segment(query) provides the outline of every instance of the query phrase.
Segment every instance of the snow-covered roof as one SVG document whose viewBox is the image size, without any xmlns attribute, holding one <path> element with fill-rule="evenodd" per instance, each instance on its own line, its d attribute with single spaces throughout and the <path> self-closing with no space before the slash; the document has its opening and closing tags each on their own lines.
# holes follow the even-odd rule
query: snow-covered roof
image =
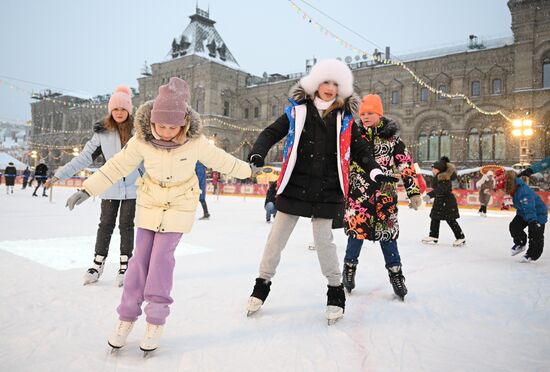
<svg viewBox="0 0 550 372">
<path fill-rule="evenodd" d="M 21 162 L 15 158 L 8 154 L 4 152 L 0 152 L 0 172 L 3 172 L 10 162 L 13 162 L 17 170 L 24 170 L 28 165 Z"/>
<path fill-rule="evenodd" d="M 395 59 L 406 62 L 421 60 L 445 56 L 459 53 L 470 52 L 498 48 L 513 44 L 514 40 L 513 36 L 507 36 L 498 38 L 483 40 L 479 42 L 475 48 L 470 47 L 467 43 L 439 48 L 430 50 L 411 53 L 410 54 L 398 55 Z"/>
<path fill-rule="evenodd" d="M 196 13 L 188 18 L 192 20 L 180 36 L 173 41 L 170 51 L 167 54 L 166 59 L 173 59 L 188 55 L 197 55 L 205 58 L 210 59 L 233 68 L 240 66 L 217 31 L 214 26 L 215 22 L 209 18 L 209 12 L 196 8 Z"/>
</svg>

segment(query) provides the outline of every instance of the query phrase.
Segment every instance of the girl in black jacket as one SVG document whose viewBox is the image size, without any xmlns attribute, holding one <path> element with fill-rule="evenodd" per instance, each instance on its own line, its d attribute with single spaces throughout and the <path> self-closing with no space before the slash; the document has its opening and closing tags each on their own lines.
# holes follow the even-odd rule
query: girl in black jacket
<svg viewBox="0 0 550 372">
<path fill-rule="evenodd" d="M 266 299 L 283 250 L 300 216 L 311 218 L 315 245 L 323 275 L 328 279 L 327 308 L 326 315 L 330 325 L 344 315 L 345 296 L 341 281 L 341 273 L 331 229 L 333 221 L 342 221 L 344 198 L 347 193 L 349 161 L 351 155 L 362 163 L 372 179 L 378 182 L 394 178 L 384 176 L 372 156 L 372 148 L 361 136 L 351 114 L 357 111 L 359 100 L 353 95 L 353 77 L 347 65 L 339 60 L 324 60 L 315 65 L 308 76 L 304 77 L 290 92 L 290 105 L 282 116 L 260 134 L 249 155 L 249 161 L 256 166 L 263 166 L 265 157 L 271 147 L 286 136 L 284 159 L 277 187 L 276 205 L 277 215 L 266 243 L 258 277 L 248 304 L 248 315 L 258 311 Z"/>
<path fill-rule="evenodd" d="M 432 187 L 434 189 L 428 193 L 423 197 L 427 203 L 431 198 L 435 198 L 430 215 L 431 221 L 429 236 L 421 240 L 427 244 L 437 244 L 439 239 L 439 229 L 441 220 L 446 220 L 455 236 L 454 246 L 460 246 L 464 245 L 466 241 L 462 230 L 457 221 L 460 216 L 456 199 L 452 192 L 452 181 L 457 178 L 454 166 L 445 155 L 444 157 L 432 164 L 432 172 L 434 176 Z"/>
</svg>

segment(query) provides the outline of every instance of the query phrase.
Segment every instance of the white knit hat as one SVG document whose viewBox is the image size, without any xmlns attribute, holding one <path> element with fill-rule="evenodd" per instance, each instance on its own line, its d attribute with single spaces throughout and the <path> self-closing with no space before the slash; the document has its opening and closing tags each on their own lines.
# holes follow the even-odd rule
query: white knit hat
<svg viewBox="0 0 550 372">
<path fill-rule="evenodd" d="M 300 84 L 304 89 L 308 95 L 313 95 L 318 89 L 319 85 L 326 81 L 335 81 L 338 85 L 338 96 L 345 99 L 349 97 L 353 94 L 353 76 L 351 71 L 345 63 L 336 59 L 329 59 L 320 61 L 312 67 L 308 75 L 304 77 L 300 80 Z"/>
</svg>

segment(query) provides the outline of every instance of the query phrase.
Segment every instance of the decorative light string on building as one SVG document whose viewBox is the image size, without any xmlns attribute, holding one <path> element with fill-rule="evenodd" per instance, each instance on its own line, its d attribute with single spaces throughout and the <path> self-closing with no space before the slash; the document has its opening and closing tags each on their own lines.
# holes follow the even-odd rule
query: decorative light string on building
<svg viewBox="0 0 550 372">
<path fill-rule="evenodd" d="M 234 150 L 230 152 L 229 153 L 233 155 L 237 153 L 237 152 L 243 148 L 243 146 L 247 145 L 251 147 L 252 147 L 252 144 L 249 142 L 245 140 L 246 141 L 242 141 L 238 147 Z"/>
<path fill-rule="evenodd" d="M 75 107 L 95 109 L 107 110 L 107 104 L 78 103 L 70 102 L 49 97 L 45 96 L 40 96 L 33 92 L 15 85 L 5 80 L 0 79 L 0 85 L 4 85 L 11 89 L 19 91 L 27 94 L 33 98 L 42 101 L 48 101 L 57 104 L 69 107 Z"/>
<path fill-rule="evenodd" d="M 394 61 L 390 59 L 386 59 L 376 55 L 371 55 L 367 52 L 356 47 L 349 43 L 332 32 L 327 28 L 318 22 L 301 8 L 292 0 L 288 0 L 293 8 L 300 14 L 304 20 L 313 25 L 314 28 L 318 29 L 327 36 L 331 37 L 344 47 L 351 50 L 357 54 L 363 55 L 366 59 L 369 55 L 373 61 L 387 65 L 392 65 L 400 67 L 409 73 L 413 77 L 414 81 L 421 86 L 426 88 L 431 92 L 447 98 L 459 98 L 463 100 L 471 107 L 482 114 L 494 116 L 499 115 L 511 123 L 513 120 L 500 110 L 494 111 L 490 111 L 484 110 L 477 106 L 469 97 L 462 93 L 448 93 L 431 86 L 423 80 L 401 61 Z"/>
<path fill-rule="evenodd" d="M 54 150 L 71 150 L 70 153 L 74 152 L 74 149 L 79 149 L 79 152 L 82 147 L 82 144 L 62 145 L 53 145 L 38 143 L 31 141 L 27 141 L 29 147 L 41 149 Z"/>
<path fill-rule="evenodd" d="M 244 128 L 227 122 L 215 117 L 206 117 L 201 119 L 204 123 L 213 122 L 229 128 L 245 132 L 260 132 L 264 129 L 246 128 Z"/>
</svg>

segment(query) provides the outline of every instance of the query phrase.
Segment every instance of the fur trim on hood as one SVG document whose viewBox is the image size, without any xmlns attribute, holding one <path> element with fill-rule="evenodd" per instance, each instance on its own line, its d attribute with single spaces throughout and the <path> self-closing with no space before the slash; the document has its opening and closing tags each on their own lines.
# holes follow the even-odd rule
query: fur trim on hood
<svg viewBox="0 0 550 372">
<path fill-rule="evenodd" d="M 379 137 L 386 138 L 390 138 L 399 134 L 399 126 L 393 119 L 382 116 L 381 119 L 383 125 L 379 127 L 375 128 L 375 132 Z"/>
<path fill-rule="evenodd" d="M 449 162 L 445 171 L 441 172 L 437 175 L 437 179 L 443 181 L 453 180 L 456 176 L 455 172 L 456 168 L 454 164 Z"/>
<path fill-rule="evenodd" d="M 320 84 L 329 80 L 338 83 L 339 94 L 344 100 L 353 94 L 353 75 L 349 67 L 342 61 L 335 59 L 327 59 L 320 61 L 313 66 L 307 76 L 303 77 L 300 81 L 300 84 L 310 96 L 314 95 Z"/>
<path fill-rule="evenodd" d="M 141 105 L 136 112 L 134 120 L 135 136 L 139 139 L 149 142 L 156 138 L 152 135 L 151 125 L 151 112 L 153 107 L 154 99 Z M 202 133 L 202 123 L 198 113 L 188 106 L 187 111 L 186 120 L 189 127 L 186 134 L 187 138 L 198 138 Z"/>
<path fill-rule="evenodd" d="M 302 102 L 308 99 L 313 102 L 315 98 L 314 94 L 308 94 L 301 84 L 302 83 L 297 83 L 290 88 L 289 94 L 289 98 L 297 102 Z M 360 102 L 360 98 L 355 94 L 353 94 L 344 100 L 344 110 L 354 114 L 358 113 Z M 342 97 L 339 98 L 342 99 Z"/>
</svg>

